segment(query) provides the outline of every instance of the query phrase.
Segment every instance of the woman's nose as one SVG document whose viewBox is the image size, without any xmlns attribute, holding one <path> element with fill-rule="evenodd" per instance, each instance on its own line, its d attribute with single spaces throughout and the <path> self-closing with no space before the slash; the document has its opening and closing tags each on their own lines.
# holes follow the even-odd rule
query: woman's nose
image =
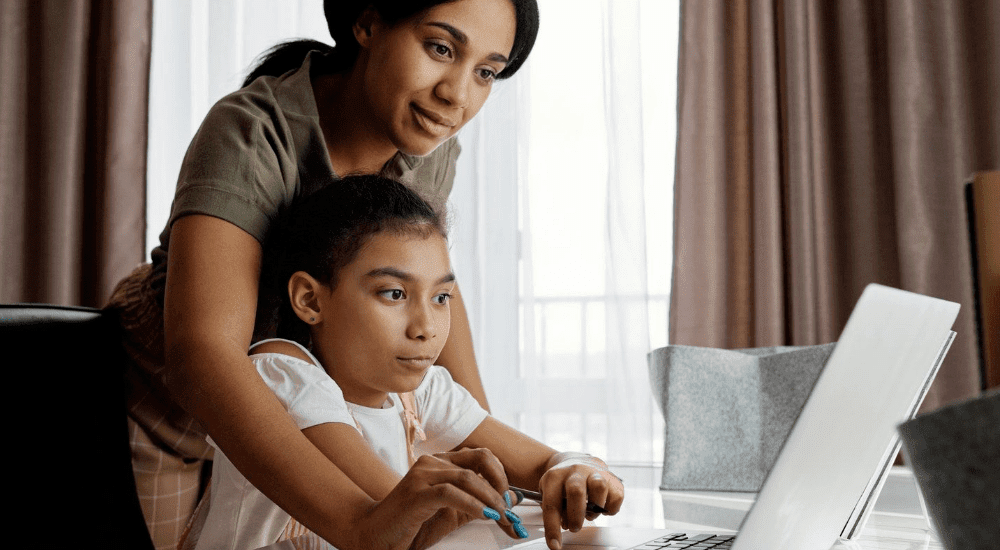
<svg viewBox="0 0 1000 550">
<path fill-rule="evenodd" d="M 465 107 L 467 103 L 468 99 L 472 76 L 470 71 L 464 69 L 460 69 L 456 68 L 446 73 L 436 86 L 435 91 L 436 96 L 452 107 Z"/>
</svg>

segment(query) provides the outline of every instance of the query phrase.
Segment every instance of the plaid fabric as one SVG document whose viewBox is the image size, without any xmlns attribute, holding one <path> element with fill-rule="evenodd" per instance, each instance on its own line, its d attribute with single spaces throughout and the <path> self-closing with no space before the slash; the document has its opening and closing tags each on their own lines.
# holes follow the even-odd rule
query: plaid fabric
<svg viewBox="0 0 1000 550">
<path fill-rule="evenodd" d="M 185 460 L 159 447 L 139 425 L 129 417 L 128 421 L 132 451 L 132 462 L 139 499 L 154 546 L 159 550 L 174 550 L 197 504 L 203 464 L 202 460 Z"/>
<path fill-rule="evenodd" d="M 105 309 L 114 310 L 118 315 L 123 331 L 123 344 L 127 357 L 125 376 L 133 467 L 139 499 L 156 549 L 174 549 L 197 504 L 204 460 L 211 459 L 213 452 L 200 425 L 168 396 L 162 381 L 164 367 L 163 310 L 149 284 L 150 264 L 142 264 L 117 285 Z"/>
</svg>

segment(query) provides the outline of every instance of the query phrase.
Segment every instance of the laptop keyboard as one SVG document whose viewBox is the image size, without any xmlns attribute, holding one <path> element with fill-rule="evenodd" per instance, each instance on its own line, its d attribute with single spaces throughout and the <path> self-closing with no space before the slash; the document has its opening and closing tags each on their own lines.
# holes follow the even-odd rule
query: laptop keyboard
<svg viewBox="0 0 1000 550">
<path fill-rule="evenodd" d="M 684 549 L 694 550 L 725 549 L 731 548 L 735 535 L 721 535 L 702 534 L 689 536 L 681 533 L 668 535 L 633 548 L 636 550 Z"/>
</svg>

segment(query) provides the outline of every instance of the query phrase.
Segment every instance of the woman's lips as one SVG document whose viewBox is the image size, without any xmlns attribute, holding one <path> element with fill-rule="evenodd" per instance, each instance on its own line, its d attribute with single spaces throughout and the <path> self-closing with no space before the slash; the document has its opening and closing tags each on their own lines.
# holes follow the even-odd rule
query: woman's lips
<svg viewBox="0 0 1000 550">
<path fill-rule="evenodd" d="M 447 117 L 425 109 L 414 103 L 410 106 L 418 125 L 428 133 L 435 136 L 446 136 L 450 134 L 457 123 Z"/>
</svg>

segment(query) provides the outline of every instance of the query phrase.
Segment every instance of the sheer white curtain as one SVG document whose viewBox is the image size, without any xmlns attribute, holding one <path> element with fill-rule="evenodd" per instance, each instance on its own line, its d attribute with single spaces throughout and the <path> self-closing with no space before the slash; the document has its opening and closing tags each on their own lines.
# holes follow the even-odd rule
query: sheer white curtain
<svg viewBox="0 0 1000 550">
<path fill-rule="evenodd" d="M 320 0 L 156 0 L 153 4 L 153 37 L 151 61 L 149 117 L 149 137 L 147 163 L 147 255 L 159 242 L 159 235 L 166 223 L 182 159 L 190 140 L 210 107 L 221 98 L 239 88 L 248 67 L 256 56 L 279 42 L 295 38 L 313 38 L 331 44 Z"/>
<path fill-rule="evenodd" d="M 662 422 L 649 393 L 645 353 L 665 343 L 672 235 L 672 205 L 678 4 L 675 0 L 540 0 L 542 22 L 539 38 L 528 64 L 511 80 L 498 83 L 482 112 L 459 134 L 463 150 L 451 202 L 453 259 L 470 315 L 480 369 L 495 415 L 556 448 L 591 452 L 617 463 L 662 463 Z M 320 0 L 273 2 L 269 0 L 172 0 L 155 2 L 150 107 L 148 249 L 153 247 L 166 220 L 181 160 L 189 141 L 210 105 L 239 85 L 252 58 L 279 41 L 303 36 L 330 42 Z"/>
<path fill-rule="evenodd" d="M 469 309 L 481 371 L 495 416 L 560 449 L 581 449 L 620 464 L 662 463 L 662 420 L 650 396 L 645 355 L 651 349 L 665 344 L 672 238 L 672 209 L 678 2 L 657 0 L 540 0 L 542 21 L 539 39 L 525 68 L 510 81 L 499 83 L 480 115 L 459 134 L 463 147 L 452 203 L 454 264 Z"/>
</svg>

